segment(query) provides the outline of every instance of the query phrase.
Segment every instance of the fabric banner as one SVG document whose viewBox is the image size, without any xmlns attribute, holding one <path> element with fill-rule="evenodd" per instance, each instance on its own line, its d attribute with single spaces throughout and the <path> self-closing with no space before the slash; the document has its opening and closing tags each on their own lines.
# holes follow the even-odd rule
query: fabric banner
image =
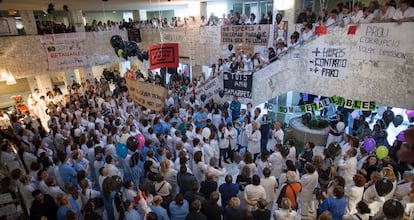
<svg viewBox="0 0 414 220">
<path fill-rule="evenodd" d="M 42 44 L 51 44 L 56 43 L 54 44 L 60 43 L 73 42 L 82 41 L 86 39 L 86 33 L 84 32 L 74 32 L 72 33 L 52 34 L 48 34 L 40 36 L 40 40 Z"/>
<path fill-rule="evenodd" d="M 237 25 L 235 26 L 223 26 L 221 30 L 221 40 L 223 44 L 239 44 L 262 45 L 267 46 L 268 44 L 269 37 L 270 25 Z"/>
<path fill-rule="evenodd" d="M 55 70 L 69 68 L 83 67 L 89 65 L 88 58 L 85 48 L 83 43 L 67 43 L 65 44 L 52 44 L 44 46 L 46 51 L 48 63 L 48 70 Z"/>
<path fill-rule="evenodd" d="M 224 94 L 227 95 L 232 96 L 236 96 L 242 98 L 252 98 L 252 90 L 253 74 L 251 73 L 246 74 L 238 73 L 229 73 L 225 72 L 224 74 L 223 72 L 224 90 Z"/>
<path fill-rule="evenodd" d="M 376 101 L 366 101 L 354 100 L 345 98 L 338 96 L 334 96 L 314 103 L 304 105 L 292 106 L 280 106 L 274 105 L 270 103 L 265 104 L 265 106 L 269 111 L 273 111 L 281 113 L 297 113 L 301 112 L 302 113 L 312 111 L 318 111 L 322 110 L 332 104 L 348 109 L 353 110 L 373 111 L 376 107 Z"/>
<path fill-rule="evenodd" d="M 126 78 L 127 85 L 129 94 L 133 100 L 135 102 L 149 109 L 156 111 L 160 111 L 164 107 L 168 92 L 166 88 L 149 83 L 139 81 Z"/>
<path fill-rule="evenodd" d="M 375 23 L 370 24 L 366 24 L 358 26 L 358 30 L 356 32 L 357 43 L 356 47 L 356 59 L 370 60 L 387 61 L 404 62 L 410 57 L 408 53 L 412 53 L 413 47 L 407 46 L 406 42 L 413 42 L 413 35 L 407 34 L 409 33 L 403 34 L 398 30 L 405 29 L 400 26 L 408 25 L 403 23 L 398 25 L 392 26 L 387 24 Z M 408 26 L 406 26 L 409 30 Z"/>
<path fill-rule="evenodd" d="M 149 69 L 151 70 L 159 68 L 167 67 L 174 68 L 178 67 L 179 63 L 179 47 L 177 43 L 164 43 L 160 44 L 150 45 L 148 48 L 149 65 L 150 65 Z"/>
<path fill-rule="evenodd" d="M 306 72 L 308 75 L 312 75 L 327 78 L 338 78 L 343 79 L 346 77 L 348 68 L 348 58 L 349 54 L 348 49 L 344 47 L 332 46 L 325 46 L 321 47 L 313 47 L 309 48 Z"/>
<path fill-rule="evenodd" d="M 204 27 L 200 27 L 199 30 L 200 39 L 199 39 L 201 44 L 220 44 L 220 38 L 217 37 L 220 36 L 221 36 L 221 29 L 216 26 L 202 26 Z"/>
<path fill-rule="evenodd" d="M 196 87 L 195 91 L 195 95 L 197 99 L 200 99 L 201 95 L 204 94 L 206 95 L 206 100 L 218 98 L 219 94 L 219 92 L 223 90 L 223 75 L 221 74 L 217 76 L 208 80 L 200 86 Z"/>
</svg>

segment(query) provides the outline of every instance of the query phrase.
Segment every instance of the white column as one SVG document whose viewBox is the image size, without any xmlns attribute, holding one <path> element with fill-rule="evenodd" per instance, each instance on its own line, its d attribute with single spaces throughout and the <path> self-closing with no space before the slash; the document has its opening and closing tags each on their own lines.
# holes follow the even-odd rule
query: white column
<svg viewBox="0 0 414 220">
<path fill-rule="evenodd" d="M 76 32 L 85 32 L 85 29 L 83 19 L 83 14 L 82 10 L 70 10 L 68 14 L 69 14 L 69 20 L 71 25 L 74 25 Z"/>
<path fill-rule="evenodd" d="M 33 11 L 29 10 L 19 10 L 19 11 L 22 21 L 26 35 L 36 35 L 38 34 L 36 22 Z"/>
<path fill-rule="evenodd" d="M 296 7 L 300 7 L 300 0 L 273 0 L 274 10 L 274 11 L 283 12 L 284 16 L 283 15 L 283 20 L 288 21 L 288 39 L 290 39 L 290 36 L 295 30 L 296 15 L 295 14 Z M 275 20 L 276 13 L 275 15 L 274 13 L 273 18 Z"/>
<path fill-rule="evenodd" d="M 198 23 L 199 23 L 201 19 L 202 12 L 202 8 L 204 8 L 206 13 L 206 3 L 202 3 L 199 1 L 189 1 L 188 4 L 188 10 L 189 16 L 193 16 L 195 19 L 197 24 Z M 201 6 L 205 5 L 204 6 L 204 7 Z M 206 16 L 208 15 L 204 15 Z"/>
<path fill-rule="evenodd" d="M 133 13 L 133 20 L 136 21 L 140 21 L 141 20 L 140 15 L 140 11 L 139 10 L 135 10 L 131 13 Z"/>
<path fill-rule="evenodd" d="M 119 63 L 119 70 L 121 77 L 124 77 L 127 71 L 131 69 L 131 62 L 129 61 L 123 61 Z"/>
<path fill-rule="evenodd" d="M 64 82 L 66 86 L 74 84 L 73 83 L 73 81 L 75 81 L 79 83 L 80 83 L 80 79 L 77 79 L 76 74 L 74 69 L 69 69 L 71 70 L 66 70 L 64 73 Z"/>
<path fill-rule="evenodd" d="M 37 85 L 38 90 L 39 88 L 40 93 L 45 94 L 49 91 L 52 91 L 53 89 L 52 82 L 51 82 L 49 74 L 43 74 L 39 75 L 36 75 L 35 78 Z"/>
</svg>

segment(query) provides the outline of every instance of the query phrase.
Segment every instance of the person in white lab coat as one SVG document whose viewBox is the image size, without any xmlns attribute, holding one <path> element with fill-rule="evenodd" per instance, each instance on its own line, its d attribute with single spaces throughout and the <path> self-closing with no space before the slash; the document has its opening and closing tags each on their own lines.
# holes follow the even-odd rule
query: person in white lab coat
<svg viewBox="0 0 414 220">
<path fill-rule="evenodd" d="M 338 167 L 339 171 L 339 175 L 344 177 L 346 185 L 347 185 L 353 182 L 353 177 L 357 172 L 356 165 L 357 167 L 357 157 L 356 159 L 357 150 L 354 148 L 352 148 L 348 150 L 344 156 L 344 158 L 339 161 Z"/>
<path fill-rule="evenodd" d="M 278 188 L 278 184 L 276 179 L 275 176 L 271 176 L 271 170 L 268 168 L 264 168 L 263 170 L 263 174 L 264 178 L 261 179 L 260 185 L 262 185 L 265 190 L 266 194 L 266 201 L 267 203 L 266 208 L 270 210 L 272 210 L 276 196 L 276 192 Z"/>
<path fill-rule="evenodd" d="M 286 160 L 284 159 L 279 150 L 280 150 L 281 145 L 280 144 L 276 144 L 274 147 L 274 152 L 270 155 L 269 160 L 269 161 L 271 168 L 272 175 L 276 177 L 277 178 L 279 178 L 281 174 L 283 169 L 283 165 L 284 165 Z"/>
<path fill-rule="evenodd" d="M 255 161 L 260 152 L 260 147 L 261 133 L 259 129 L 259 125 L 258 122 L 254 121 L 253 123 L 252 121 L 252 131 L 251 135 L 248 136 L 248 145 L 247 150 L 254 155 L 254 161 Z"/>
<path fill-rule="evenodd" d="M 302 186 L 302 190 L 300 194 L 300 206 L 302 215 L 305 216 L 309 215 L 315 212 L 314 199 L 315 201 L 314 193 L 313 193 L 315 188 L 317 188 L 319 175 L 318 174 L 315 170 L 315 168 L 311 163 L 307 162 L 304 167 L 304 169 L 306 173 L 301 177 L 300 182 Z"/>
<path fill-rule="evenodd" d="M 363 175 L 359 174 L 355 174 L 353 177 L 353 183 L 350 184 L 345 187 L 345 195 L 347 199 L 347 205 L 345 210 L 346 214 L 352 214 L 357 213 L 357 211 L 356 207 L 358 202 L 362 200 L 364 192 L 364 188 L 366 181 L 365 177 Z"/>
</svg>

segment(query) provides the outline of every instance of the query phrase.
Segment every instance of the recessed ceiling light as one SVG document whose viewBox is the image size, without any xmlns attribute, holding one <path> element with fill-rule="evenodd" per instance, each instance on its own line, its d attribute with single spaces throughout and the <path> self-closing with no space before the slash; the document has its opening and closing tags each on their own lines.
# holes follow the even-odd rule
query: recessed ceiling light
<svg viewBox="0 0 414 220">
<path fill-rule="evenodd" d="M 116 11 L 112 11 L 112 13 L 116 13 Z"/>
</svg>

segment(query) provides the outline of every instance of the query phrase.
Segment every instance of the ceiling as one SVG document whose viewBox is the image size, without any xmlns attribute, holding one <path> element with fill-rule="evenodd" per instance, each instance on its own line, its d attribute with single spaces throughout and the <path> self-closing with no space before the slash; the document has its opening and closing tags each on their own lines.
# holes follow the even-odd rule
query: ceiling
<svg viewBox="0 0 414 220">
<path fill-rule="evenodd" d="M 67 5 L 69 8 L 69 10 L 74 9 L 81 9 L 85 11 L 91 11 L 114 10 L 134 10 L 150 8 L 162 6 L 167 7 L 170 5 L 185 4 L 191 1 L 197 1 L 195 0 L 170 0 L 172 1 L 164 0 L 109 0 L 105 2 L 101 0 L 0 0 L 0 10 L 6 10 L 10 9 L 19 10 L 45 10 L 51 2 L 55 5 L 55 10 L 62 10 L 63 5 Z"/>
</svg>

